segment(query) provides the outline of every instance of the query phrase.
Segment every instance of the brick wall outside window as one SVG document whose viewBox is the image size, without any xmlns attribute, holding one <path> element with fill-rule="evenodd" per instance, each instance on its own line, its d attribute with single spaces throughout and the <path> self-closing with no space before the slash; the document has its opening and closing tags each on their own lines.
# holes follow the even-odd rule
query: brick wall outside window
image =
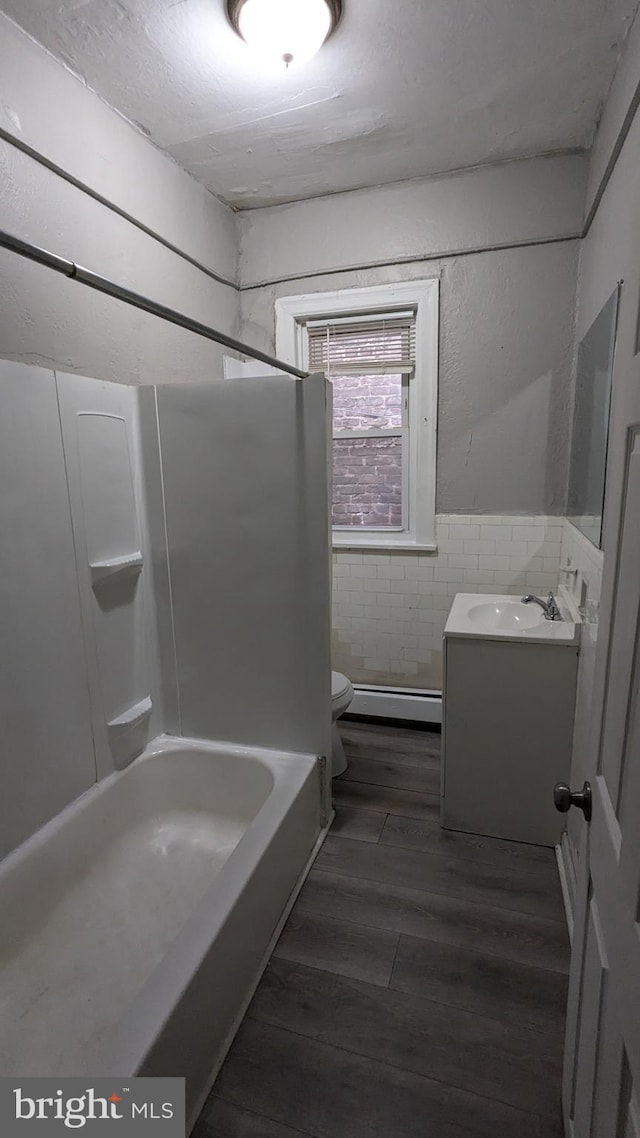
<svg viewBox="0 0 640 1138">
<path fill-rule="evenodd" d="M 402 443 L 400 437 L 374 437 L 334 439 L 333 456 L 333 525 L 401 527 L 402 523 Z M 333 417 L 334 431 L 400 427 L 402 423 L 402 378 L 398 375 L 333 377 Z"/>
</svg>

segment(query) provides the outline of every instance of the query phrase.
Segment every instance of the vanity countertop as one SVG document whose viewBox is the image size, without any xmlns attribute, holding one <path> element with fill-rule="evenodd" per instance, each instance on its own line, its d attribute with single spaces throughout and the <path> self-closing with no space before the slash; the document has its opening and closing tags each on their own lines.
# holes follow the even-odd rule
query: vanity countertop
<svg viewBox="0 0 640 1138">
<path fill-rule="evenodd" d="M 523 604 L 520 597 L 512 595 L 465 593 L 455 595 L 444 630 L 445 636 L 524 643 L 548 643 L 564 646 L 578 645 L 581 619 L 575 604 L 567 591 L 562 586 L 555 595 L 563 619 L 555 621 L 547 620 L 540 606 L 534 603 Z"/>
</svg>

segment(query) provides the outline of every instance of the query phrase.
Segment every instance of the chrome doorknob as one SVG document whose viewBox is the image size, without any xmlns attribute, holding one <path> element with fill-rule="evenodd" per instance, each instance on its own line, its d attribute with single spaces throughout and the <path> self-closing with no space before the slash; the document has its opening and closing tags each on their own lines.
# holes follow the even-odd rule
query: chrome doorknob
<svg viewBox="0 0 640 1138">
<path fill-rule="evenodd" d="M 567 813 L 572 806 L 576 806 L 581 809 L 586 820 L 590 822 L 592 810 L 592 791 L 591 784 L 586 780 L 581 791 L 572 791 L 568 785 L 563 783 L 556 784 L 553 794 L 555 808 L 562 813 Z"/>
</svg>

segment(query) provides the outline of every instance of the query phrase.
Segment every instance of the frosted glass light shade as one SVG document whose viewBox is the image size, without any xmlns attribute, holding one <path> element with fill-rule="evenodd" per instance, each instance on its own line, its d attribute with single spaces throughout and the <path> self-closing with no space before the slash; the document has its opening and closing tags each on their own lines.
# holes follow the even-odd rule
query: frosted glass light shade
<svg viewBox="0 0 640 1138">
<path fill-rule="evenodd" d="M 327 0 L 244 0 L 237 14 L 237 30 L 248 45 L 262 56 L 287 65 L 297 64 L 310 59 L 320 48 L 332 29 L 334 18 Z"/>
</svg>

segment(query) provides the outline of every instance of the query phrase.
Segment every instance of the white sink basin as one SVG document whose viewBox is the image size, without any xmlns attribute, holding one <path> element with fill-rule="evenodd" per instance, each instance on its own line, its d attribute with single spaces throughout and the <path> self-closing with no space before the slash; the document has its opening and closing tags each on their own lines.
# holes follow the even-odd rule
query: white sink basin
<svg viewBox="0 0 640 1138">
<path fill-rule="evenodd" d="M 540 607 L 516 601 L 504 600 L 505 601 L 480 603 L 468 608 L 468 619 L 473 623 L 487 630 L 506 631 L 520 631 L 533 628 L 545 619 Z"/>
<path fill-rule="evenodd" d="M 524 643 L 536 642 L 563 645 L 575 645 L 579 644 L 580 624 L 580 615 L 568 593 L 560 586 L 557 597 L 562 620 L 547 621 L 542 610 L 537 604 L 523 604 L 518 595 L 482 594 L 457 594 L 451 607 L 443 635 L 488 640 L 499 640 Z"/>
</svg>

